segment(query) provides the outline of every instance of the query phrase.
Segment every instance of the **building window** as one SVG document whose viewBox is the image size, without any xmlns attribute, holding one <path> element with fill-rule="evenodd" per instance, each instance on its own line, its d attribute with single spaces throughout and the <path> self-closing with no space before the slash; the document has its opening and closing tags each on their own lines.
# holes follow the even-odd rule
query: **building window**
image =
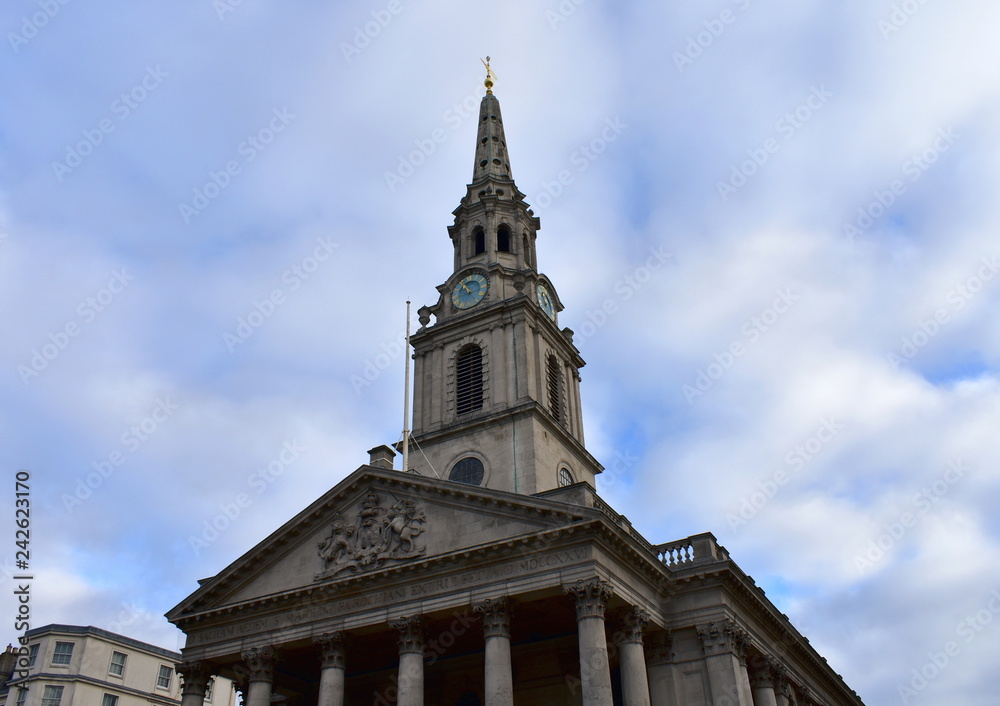
<svg viewBox="0 0 1000 706">
<path fill-rule="evenodd" d="M 476 255 L 484 253 L 486 248 L 485 245 L 485 232 L 482 227 L 478 227 L 474 230 L 473 237 L 473 254 Z"/>
<path fill-rule="evenodd" d="M 74 643 L 68 642 L 56 642 L 52 662 L 53 665 L 69 665 L 71 661 L 74 645 Z"/>
<path fill-rule="evenodd" d="M 18 687 L 18 692 L 15 706 L 24 706 L 27 698 L 28 690 L 26 687 Z"/>
<path fill-rule="evenodd" d="M 562 466 L 558 473 L 558 487 L 565 487 L 574 484 L 574 479 L 568 468 Z"/>
<path fill-rule="evenodd" d="M 553 417 L 559 422 L 563 422 L 562 385 L 562 376 L 558 361 L 554 355 L 549 355 L 547 362 L 547 388 L 548 394 L 549 410 Z"/>
<path fill-rule="evenodd" d="M 483 405 L 483 355 L 482 350 L 477 344 L 470 344 L 459 351 L 456 361 L 456 408 L 458 416 L 482 409 Z"/>
<path fill-rule="evenodd" d="M 165 665 L 160 665 L 156 683 L 157 688 L 166 689 L 170 688 L 172 673 L 172 668 Z"/>
<path fill-rule="evenodd" d="M 109 668 L 109 675 L 122 677 L 124 673 L 127 656 L 125 653 L 114 651 L 111 657 L 111 660 Z"/>
<path fill-rule="evenodd" d="M 510 229 L 505 225 L 501 225 L 497 231 L 497 246 L 498 252 L 510 252 L 511 245 L 510 242 Z"/>
<path fill-rule="evenodd" d="M 64 687 L 60 685 L 45 685 L 43 693 L 42 702 L 41 706 L 59 706 L 63 692 Z"/>
<path fill-rule="evenodd" d="M 102 706 L 117 706 L 119 698 L 118 696 L 110 693 L 104 693 L 102 701 Z"/>
<path fill-rule="evenodd" d="M 206 683 L 204 698 L 205 701 L 211 701 L 214 685 L 214 679 L 209 678 Z"/>
<path fill-rule="evenodd" d="M 35 665 L 39 649 L 39 644 L 35 643 L 30 646 L 29 651 L 29 667 L 34 667 Z"/>
<path fill-rule="evenodd" d="M 449 480 L 472 485 L 480 485 L 484 479 L 485 470 L 482 461 L 474 457 L 466 457 L 455 464 L 450 473 Z"/>
</svg>

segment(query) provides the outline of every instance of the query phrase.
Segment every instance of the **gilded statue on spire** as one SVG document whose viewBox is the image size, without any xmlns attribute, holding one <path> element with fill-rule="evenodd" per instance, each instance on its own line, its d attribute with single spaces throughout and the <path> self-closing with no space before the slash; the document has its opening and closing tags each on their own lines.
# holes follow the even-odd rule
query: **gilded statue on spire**
<svg viewBox="0 0 1000 706">
<path fill-rule="evenodd" d="M 490 58 L 488 55 L 485 60 L 481 60 L 487 71 L 487 75 L 484 84 L 486 87 L 488 94 L 492 94 L 492 88 L 497 77 L 490 66 Z"/>
</svg>

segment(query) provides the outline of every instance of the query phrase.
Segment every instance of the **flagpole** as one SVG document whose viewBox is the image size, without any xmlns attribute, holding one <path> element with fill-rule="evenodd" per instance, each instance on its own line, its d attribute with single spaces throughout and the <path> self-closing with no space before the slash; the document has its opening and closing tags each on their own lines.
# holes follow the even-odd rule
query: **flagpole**
<svg viewBox="0 0 1000 706">
<path fill-rule="evenodd" d="M 404 388 L 404 412 L 403 429 L 402 452 L 402 472 L 408 472 L 408 444 L 410 433 L 409 427 L 410 407 L 410 303 L 409 299 L 406 303 L 407 307 L 406 312 L 406 340 L 404 354 L 405 369 Z"/>
</svg>

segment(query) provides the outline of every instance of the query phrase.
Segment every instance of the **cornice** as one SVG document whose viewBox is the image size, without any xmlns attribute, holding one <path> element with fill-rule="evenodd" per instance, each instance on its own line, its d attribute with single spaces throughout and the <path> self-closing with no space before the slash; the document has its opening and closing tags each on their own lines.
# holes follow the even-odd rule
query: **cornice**
<svg viewBox="0 0 1000 706">
<path fill-rule="evenodd" d="M 21 679 L 9 681 L 7 685 L 13 689 L 19 686 L 26 686 L 32 682 L 41 681 L 56 683 L 76 683 L 80 682 L 95 686 L 112 693 L 126 694 L 144 699 L 151 703 L 167 706 L 176 706 L 181 703 L 181 700 L 128 686 L 118 683 L 106 681 L 82 674 L 65 674 L 45 672 L 38 672 Z"/>
<path fill-rule="evenodd" d="M 701 567 L 686 574 L 673 576 L 676 593 L 686 592 L 689 585 L 693 591 L 714 584 L 738 601 L 743 612 L 753 617 L 755 622 L 772 633 L 769 637 L 776 643 L 783 645 L 785 652 L 796 656 L 811 668 L 811 674 L 832 690 L 861 706 L 864 706 L 859 696 L 812 646 L 808 639 L 797 630 L 785 614 L 781 613 L 766 596 L 764 591 L 730 559 L 724 559 L 717 564 Z M 755 647 L 764 654 L 772 654 L 771 646 L 754 639 Z M 791 640 L 783 640 L 781 636 L 790 636 Z M 743 624 L 749 623 L 744 617 Z"/>
<path fill-rule="evenodd" d="M 182 619 L 216 597 L 235 589 L 258 571 L 290 542 L 305 533 L 316 531 L 329 516 L 330 512 L 363 487 L 386 488 L 405 488 L 419 496 L 460 499 L 470 507 L 487 507 L 525 512 L 541 517 L 573 522 L 580 519 L 582 507 L 558 501 L 495 490 L 369 466 L 362 466 L 353 473 L 231 564 L 218 575 L 204 581 L 201 586 L 183 602 L 166 614 L 171 623 Z"/>
<path fill-rule="evenodd" d="M 543 543 L 545 549 L 556 548 L 561 541 L 585 531 L 589 526 L 601 524 L 597 518 L 579 521 L 573 524 L 462 549 L 394 566 L 372 570 L 341 578 L 333 578 L 307 586 L 246 600 L 212 609 L 189 612 L 175 618 L 175 624 L 184 629 L 222 617 L 243 616 L 248 619 L 287 606 L 304 607 L 311 600 L 324 600 L 359 587 L 369 588 L 374 583 L 384 583 L 433 570 L 446 570 L 452 565 L 466 567 L 469 561 L 481 557 L 488 557 L 493 560 L 513 555 L 524 556 L 525 550 Z"/>
</svg>

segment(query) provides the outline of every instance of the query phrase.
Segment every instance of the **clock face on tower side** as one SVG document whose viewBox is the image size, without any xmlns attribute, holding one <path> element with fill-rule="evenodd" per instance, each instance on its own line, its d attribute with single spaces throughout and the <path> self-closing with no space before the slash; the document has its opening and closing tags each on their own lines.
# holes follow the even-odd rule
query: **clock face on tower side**
<svg viewBox="0 0 1000 706">
<path fill-rule="evenodd" d="M 478 273 L 472 273 L 461 279 L 455 286 L 452 293 L 452 302 L 455 307 L 459 309 L 467 309 L 472 307 L 479 303 L 484 297 L 488 289 L 488 281 L 485 275 Z"/>
<path fill-rule="evenodd" d="M 540 306 L 549 318 L 554 321 L 556 316 L 555 306 L 548 290 L 543 284 L 537 284 L 536 291 L 537 299 Z"/>
</svg>

